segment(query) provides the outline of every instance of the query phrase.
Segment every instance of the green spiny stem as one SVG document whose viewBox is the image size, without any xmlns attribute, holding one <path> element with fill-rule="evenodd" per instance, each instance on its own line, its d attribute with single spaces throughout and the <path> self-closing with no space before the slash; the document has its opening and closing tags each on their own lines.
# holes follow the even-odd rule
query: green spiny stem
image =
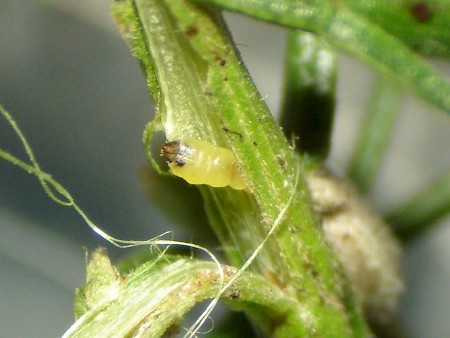
<svg viewBox="0 0 450 338">
<path fill-rule="evenodd" d="M 147 58 L 140 64 L 152 63 L 160 93 L 152 94 L 161 98 L 158 115 L 168 140 L 198 138 L 231 149 L 237 157 L 242 174 L 248 186 L 247 191 L 235 191 L 228 188 L 204 188 L 208 207 L 215 215 L 213 222 L 220 239 L 226 248 L 237 251 L 236 255 L 228 254 L 233 263 L 244 261 L 273 226 L 281 211 L 289 205 L 285 216 L 279 223 L 276 233 L 269 239 L 264 249 L 265 253 L 258 256 L 255 261 L 255 270 L 272 279 L 283 287 L 287 295 L 297 300 L 302 310 L 293 317 L 301 319 L 302 332 L 292 331 L 294 335 L 299 336 L 313 332 L 325 336 L 332 334 L 350 337 L 356 330 L 348 318 L 358 318 L 359 323 L 365 323 L 360 314 L 351 304 L 351 296 L 347 291 L 333 253 L 324 237 L 313 209 L 308 190 L 298 170 L 303 170 L 304 163 L 300 164 L 254 86 L 236 53 L 225 26 L 217 12 L 185 1 L 136 0 L 120 3 L 126 7 L 126 11 L 134 11 L 135 21 L 119 15 L 121 20 L 140 27 L 134 30 L 143 34 L 144 42 L 137 35 L 130 39 L 132 46 L 141 45 L 140 50 L 146 50 L 148 55 L 138 55 Z M 293 323 L 284 322 L 276 330 L 288 332 Z M 304 316 L 305 311 L 312 316 Z"/>
</svg>

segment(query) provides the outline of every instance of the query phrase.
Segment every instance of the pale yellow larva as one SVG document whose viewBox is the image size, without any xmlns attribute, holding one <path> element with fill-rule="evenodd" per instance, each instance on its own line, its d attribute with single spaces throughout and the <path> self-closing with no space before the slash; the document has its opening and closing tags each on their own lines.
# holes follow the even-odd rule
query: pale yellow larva
<svg viewBox="0 0 450 338">
<path fill-rule="evenodd" d="M 191 184 L 205 184 L 214 187 L 222 187 L 229 186 L 235 189 L 240 190 L 245 189 L 246 186 L 239 172 L 236 161 L 236 158 L 231 150 L 216 146 L 206 141 L 196 140 L 185 140 L 183 141 L 177 140 L 166 143 L 162 147 L 162 154 L 167 161 L 170 169 L 173 174 L 184 179 Z"/>
</svg>

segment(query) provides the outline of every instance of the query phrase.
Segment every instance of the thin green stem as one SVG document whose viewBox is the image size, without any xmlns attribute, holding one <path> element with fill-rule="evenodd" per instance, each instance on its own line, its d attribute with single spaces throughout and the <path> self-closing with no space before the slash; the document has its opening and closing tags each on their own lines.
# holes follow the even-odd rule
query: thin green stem
<svg viewBox="0 0 450 338">
<path fill-rule="evenodd" d="M 349 175 L 363 192 L 367 192 L 371 187 L 378 172 L 389 144 L 402 95 L 402 88 L 396 83 L 380 75 L 370 101 L 367 113 L 360 132 L 356 150 L 350 162 Z"/>
<path fill-rule="evenodd" d="M 298 30 L 289 30 L 285 63 L 285 72 L 284 95 L 280 119 L 285 135 L 293 140 L 297 150 L 310 154 L 322 160 L 326 158 L 330 147 L 332 126 L 334 116 L 337 66 L 337 57 L 328 43 L 310 33 Z"/>
<path fill-rule="evenodd" d="M 450 213 L 450 171 L 424 189 L 419 194 L 403 203 L 392 211 L 387 214 L 387 220 L 394 225 L 394 230 L 401 239 L 410 240 L 415 238 L 420 234 L 431 229 L 436 222 Z"/>
</svg>

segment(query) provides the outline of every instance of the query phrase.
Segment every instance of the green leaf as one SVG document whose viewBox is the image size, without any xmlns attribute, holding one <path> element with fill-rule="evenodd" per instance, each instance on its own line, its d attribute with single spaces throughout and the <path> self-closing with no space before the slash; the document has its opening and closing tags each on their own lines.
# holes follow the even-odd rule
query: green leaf
<svg viewBox="0 0 450 338">
<path fill-rule="evenodd" d="M 450 114 L 450 84 L 447 79 L 441 76 L 417 54 L 389 32 L 348 7 L 343 2 L 306 0 L 302 1 L 292 0 L 277 1 L 265 0 L 242 1 L 238 0 L 201 0 L 201 2 L 211 4 L 250 15 L 257 18 L 286 26 L 316 33 L 334 46 L 352 54 L 370 64 L 384 74 L 392 77 L 404 84 L 429 103 L 445 111 Z"/>
<path fill-rule="evenodd" d="M 450 57 L 450 3 L 445 0 L 429 0 L 425 1 L 409 0 L 382 0 L 374 1 L 346 0 L 346 4 L 351 10 L 365 17 L 369 21 L 379 26 L 384 30 L 402 41 L 412 49 L 424 55 L 446 57 Z"/>
</svg>

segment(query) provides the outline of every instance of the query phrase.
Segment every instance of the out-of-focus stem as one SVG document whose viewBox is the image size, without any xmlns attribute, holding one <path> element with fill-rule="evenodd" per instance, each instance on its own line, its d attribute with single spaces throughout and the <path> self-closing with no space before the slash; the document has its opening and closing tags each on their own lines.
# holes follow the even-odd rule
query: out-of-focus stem
<svg viewBox="0 0 450 338">
<path fill-rule="evenodd" d="M 336 55 L 328 43 L 314 34 L 298 30 L 289 30 L 285 63 L 285 72 L 284 95 L 280 119 L 285 135 L 293 141 L 297 150 L 308 153 L 319 159 L 325 159 L 329 151 L 335 106 L 336 75 L 337 63 Z"/>
<path fill-rule="evenodd" d="M 376 175 L 381 165 L 390 140 L 400 101 L 402 90 L 399 84 L 380 76 L 369 104 L 368 110 L 360 132 L 359 139 L 356 151 L 350 163 L 349 175 L 363 192 L 370 190 Z"/>
<path fill-rule="evenodd" d="M 386 216 L 389 222 L 393 224 L 395 232 L 404 240 L 409 240 L 414 238 L 421 233 L 429 229 L 440 219 L 450 213 L 450 171 L 443 176 L 431 184 L 414 197 L 408 200 L 395 209 Z"/>
</svg>

